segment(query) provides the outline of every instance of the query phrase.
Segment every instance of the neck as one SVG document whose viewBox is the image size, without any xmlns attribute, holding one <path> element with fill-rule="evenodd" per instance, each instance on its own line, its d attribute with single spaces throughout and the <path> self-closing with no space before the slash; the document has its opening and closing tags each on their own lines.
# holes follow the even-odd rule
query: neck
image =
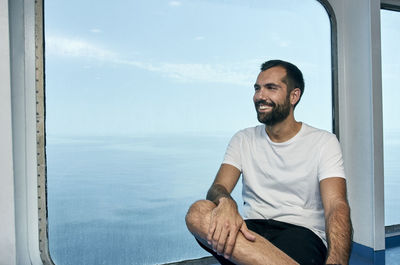
<svg viewBox="0 0 400 265">
<path fill-rule="evenodd" d="M 266 132 L 271 140 L 271 141 L 279 143 L 279 142 L 283 142 L 287 141 L 293 137 L 300 131 L 302 124 L 302 123 L 295 120 L 293 115 L 289 115 L 286 119 L 281 122 L 271 126 L 266 125 Z"/>
</svg>

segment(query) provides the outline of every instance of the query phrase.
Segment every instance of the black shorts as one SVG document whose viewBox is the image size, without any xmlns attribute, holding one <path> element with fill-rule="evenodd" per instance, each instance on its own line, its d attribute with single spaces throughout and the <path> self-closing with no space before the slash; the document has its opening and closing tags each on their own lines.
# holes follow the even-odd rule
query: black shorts
<svg viewBox="0 0 400 265">
<path fill-rule="evenodd" d="M 302 265 L 320 264 L 324 264 L 326 258 L 327 250 L 323 242 L 315 233 L 308 229 L 303 227 L 290 224 L 273 220 L 253 219 L 249 220 L 245 220 L 247 227 L 251 230 L 262 236 L 268 240 L 274 245 L 284 252 L 293 259 Z M 232 265 L 233 263 L 225 259 L 203 245 L 199 241 L 199 243 L 205 250 L 209 252 L 222 264 Z"/>
</svg>

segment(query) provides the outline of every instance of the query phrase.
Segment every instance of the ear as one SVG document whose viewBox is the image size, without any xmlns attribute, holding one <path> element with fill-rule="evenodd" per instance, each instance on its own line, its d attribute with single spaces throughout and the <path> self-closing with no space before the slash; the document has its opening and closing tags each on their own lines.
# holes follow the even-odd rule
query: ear
<svg viewBox="0 0 400 265">
<path fill-rule="evenodd" d="M 301 93 L 301 90 L 298 88 L 294 88 L 290 93 L 290 102 L 293 106 L 294 105 L 300 100 Z"/>
</svg>

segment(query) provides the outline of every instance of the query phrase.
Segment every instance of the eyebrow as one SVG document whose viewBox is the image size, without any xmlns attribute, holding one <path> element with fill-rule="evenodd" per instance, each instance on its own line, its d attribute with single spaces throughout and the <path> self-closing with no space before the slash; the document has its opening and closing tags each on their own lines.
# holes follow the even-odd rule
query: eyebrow
<svg viewBox="0 0 400 265">
<path fill-rule="evenodd" d="M 281 86 L 277 84 L 273 83 L 266 83 L 262 85 L 262 86 L 268 88 L 266 87 L 281 88 Z M 255 85 L 254 83 L 254 88 L 259 88 L 261 87 L 260 85 L 256 83 Z"/>
</svg>

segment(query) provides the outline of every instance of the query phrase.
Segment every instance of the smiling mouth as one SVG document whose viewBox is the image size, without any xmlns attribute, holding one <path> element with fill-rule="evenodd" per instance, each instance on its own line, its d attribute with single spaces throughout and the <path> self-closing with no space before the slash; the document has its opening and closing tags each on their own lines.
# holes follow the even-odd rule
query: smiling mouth
<svg viewBox="0 0 400 265">
<path fill-rule="evenodd" d="M 272 106 L 264 105 L 258 105 L 258 110 L 260 111 L 269 110 L 273 108 Z"/>
<path fill-rule="evenodd" d="M 273 109 L 274 105 L 273 103 L 262 102 L 258 102 L 257 101 L 256 106 L 257 111 L 262 112 L 269 111 Z"/>
</svg>

